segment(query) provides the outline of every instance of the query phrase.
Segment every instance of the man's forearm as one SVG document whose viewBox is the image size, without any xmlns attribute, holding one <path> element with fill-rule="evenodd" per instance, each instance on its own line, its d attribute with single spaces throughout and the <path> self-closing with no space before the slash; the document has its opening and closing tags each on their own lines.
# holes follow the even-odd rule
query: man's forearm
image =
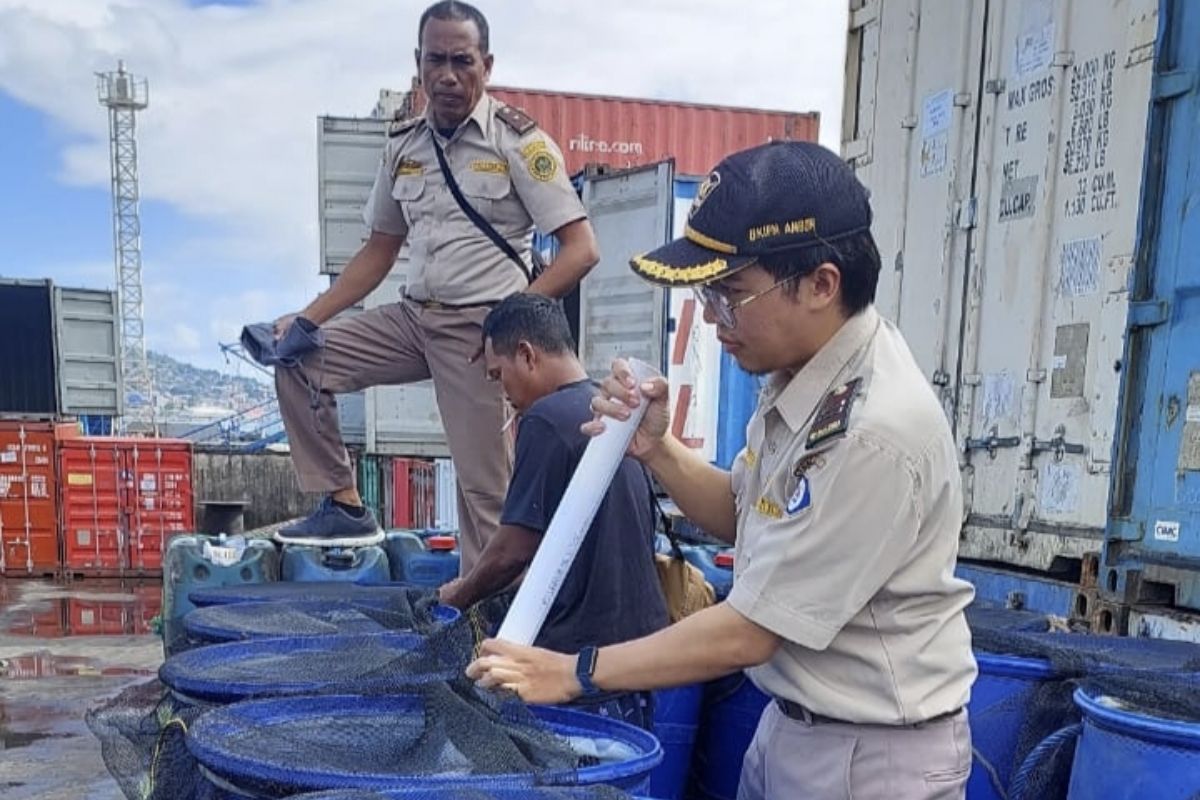
<svg viewBox="0 0 1200 800">
<path fill-rule="evenodd" d="M 712 466 L 672 436 L 667 435 L 658 451 L 646 458 L 645 463 L 686 517 L 707 532 L 729 543 L 735 542 L 737 517 L 730 473 Z"/>
<path fill-rule="evenodd" d="M 374 233 L 365 246 L 354 256 L 334 282 L 330 289 L 320 295 L 302 311 L 301 315 L 316 324 L 321 325 L 362 300 L 381 283 L 392 267 L 403 239 L 399 237 L 392 237 Z"/>
<path fill-rule="evenodd" d="M 650 636 L 600 649 L 594 681 L 599 688 L 610 691 L 647 691 L 708 681 L 768 661 L 780 644 L 779 637 L 747 619 L 723 602 L 699 612 Z"/>
<path fill-rule="evenodd" d="M 560 298 L 570 293 L 599 261 L 599 254 L 593 233 L 587 220 L 579 220 L 566 226 L 557 233 L 561 246 L 557 257 L 531 285 L 527 291 L 554 298 Z"/>
</svg>

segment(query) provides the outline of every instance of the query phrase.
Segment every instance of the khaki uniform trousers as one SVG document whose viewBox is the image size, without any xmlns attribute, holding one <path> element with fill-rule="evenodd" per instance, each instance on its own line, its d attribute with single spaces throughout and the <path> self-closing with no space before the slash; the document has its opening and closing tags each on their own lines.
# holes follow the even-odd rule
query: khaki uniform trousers
<svg viewBox="0 0 1200 800">
<path fill-rule="evenodd" d="M 972 762 L 971 739 L 965 710 L 951 717 L 915 726 L 898 727 L 822 722 L 807 723 L 787 717 L 773 700 L 764 712 L 753 741 L 745 756 L 737 800 L 963 800 Z"/>
<path fill-rule="evenodd" d="M 325 346 L 306 355 L 297 368 L 276 368 L 275 377 L 280 407 L 300 485 L 304 491 L 326 493 L 354 486 L 355 478 L 339 428 L 334 394 L 353 392 L 376 385 L 412 383 L 432 379 L 458 481 L 457 494 L 462 575 L 468 573 L 497 528 L 511 472 L 511 439 L 500 432 L 505 423 L 505 404 L 500 383 L 488 381 L 483 357 L 469 363 L 481 344 L 482 323 L 489 308 L 426 308 L 409 300 L 376 308 L 323 325 Z"/>
</svg>

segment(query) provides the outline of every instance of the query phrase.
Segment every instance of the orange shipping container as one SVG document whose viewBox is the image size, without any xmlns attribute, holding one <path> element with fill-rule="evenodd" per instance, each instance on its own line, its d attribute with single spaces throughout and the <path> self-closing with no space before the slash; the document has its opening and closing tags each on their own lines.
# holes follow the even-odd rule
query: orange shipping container
<svg viewBox="0 0 1200 800">
<path fill-rule="evenodd" d="M 569 174 L 576 174 L 588 164 L 604 164 L 619 168 L 641 166 L 674 157 L 676 175 L 705 175 L 728 154 L 773 140 L 818 141 L 820 114 L 710 105 L 493 86 L 487 89 L 496 98 L 525 111 L 558 143 L 563 152 Z M 401 105 L 405 116 L 424 112 L 425 95 L 414 87 Z"/>
<path fill-rule="evenodd" d="M 61 566 L 56 500 L 58 480 L 55 459 L 55 444 L 58 439 L 79 435 L 76 425 L 0 419 L 0 574 L 7 576 L 44 576 L 57 574 Z"/>
<path fill-rule="evenodd" d="M 70 576 L 152 576 L 161 574 L 163 553 L 171 536 L 194 529 L 191 444 L 180 440 L 107 437 L 91 437 L 63 442 L 59 455 L 61 516 L 64 538 L 64 568 Z"/>
</svg>

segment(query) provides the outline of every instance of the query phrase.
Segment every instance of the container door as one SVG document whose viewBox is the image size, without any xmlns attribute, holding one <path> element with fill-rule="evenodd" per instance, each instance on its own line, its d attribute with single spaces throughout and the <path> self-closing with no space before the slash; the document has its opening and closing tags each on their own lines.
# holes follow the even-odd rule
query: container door
<svg viewBox="0 0 1200 800">
<path fill-rule="evenodd" d="M 55 287 L 54 308 L 56 320 L 58 349 L 58 378 L 63 414 L 119 416 L 123 413 L 124 396 L 120 369 L 117 301 L 115 292 Z"/>
<path fill-rule="evenodd" d="M 123 467 L 119 450 L 111 441 L 84 440 L 65 444 L 60 449 L 59 464 L 61 509 L 64 543 L 65 569 L 68 574 L 84 576 L 109 576 L 122 574 L 127 567 L 125 537 Z"/>
<path fill-rule="evenodd" d="M 607 375 L 615 357 L 634 357 L 647 362 L 666 374 L 666 303 L 664 290 L 644 281 L 631 270 L 629 262 L 632 257 L 662 245 L 671 238 L 674 195 L 673 162 L 665 161 L 643 168 L 585 179 L 582 196 L 598 241 L 601 260 L 582 282 L 580 308 L 580 357 L 589 374 L 597 378 Z"/>
<path fill-rule="evenodd" d="M 163 556 L 171 536 L 195 530 L 193 512 L 192 461 L 190 447 L 178 442 L 135 441 L 122 448 L 121 456 L 124 484 L 122 516 L 124 520 L 126 552 L 123 561 L 129 571 L 140 575 L 153 575 L 161 572 Z"/>
<path fill-rule="evenodd" d="M 51 281 L 30 281 L 3 279 L 0 283 L 0 320 L 4 320 L 4 334 L 0 339 L 0 413 L 42 415 L 52 415 L 61 411 L 56 372 L 57 355 L 55 348 Z"/>
<path fill-rule="evenodd" d="M 1135 302 L 1131 305 L 1123 418 L 1126 432 L 1116 450 L 1120 468 L 1114 482 L 1112 519 L 1103 588 L 1130 602 L 1163 602 L 1200 610 L 1200 582 L 1195 578 L 1200 562 L 1200 178 L 1200 4 L 1179 0 L 1165 3 L 1154 86 L 1155 110 L 1151 125 L 1135 286 Z M 1141 580 L 1130 581 L 1129 568 L 1138 569 Z"/>
<path fill-rule="evenodd" d="M 54 459 L 54 437 L 51 426 L 44 424 L 27 425 L 19 422 L 0 422 L 0 575 L 55 575 L 60 565 L 55 498 L 57 489 Z"/>
</svg>

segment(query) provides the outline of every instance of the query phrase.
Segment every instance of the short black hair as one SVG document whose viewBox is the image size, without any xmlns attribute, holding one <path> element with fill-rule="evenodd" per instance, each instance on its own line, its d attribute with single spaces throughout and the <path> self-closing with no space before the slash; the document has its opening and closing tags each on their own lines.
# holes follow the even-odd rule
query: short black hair
<svg viewBox="0 0 1200 800">
<path fill-rule="evenodd" d="M 575 347 L 566 316 L 559 302 L 536 293 L 517 293 L 507 298 L 490 311 L 483 323 L 483 340 L 491 339 L 493 351 L 498 355 L 508 357 L 514 354 L 520 341 L 526 341 L 543 352 L 558 355 L 575 352 Z"/>
<path fill-rule="evenodd" d="M 778 281 L 803 277 L 824 263 L 834 264 L 841 272 L 841 306 L 848 316 L 854 316 L 874 302 L 881 268 L 881 258 L 872 235 L 868 230 L 831 242 L 824 242 L 801 249 L 760 257 L 756 262 Z M 795 292 L 795 284 L 789 284 L 785 289 Z"/>
<path fill-rule="evenodd" d="M 486 18 L 478 9 L 468 3 L 457 0 L 442 0 L 428 7 L 420 17 L 418 33 L 418 50 L 423 40 L 423 33 L 428 20 L 435 19 L 446 21 L 472 21 L 478 29 L 480 50 L 486 56 L 489 52 L 489 26 Z"/>
</svg>

